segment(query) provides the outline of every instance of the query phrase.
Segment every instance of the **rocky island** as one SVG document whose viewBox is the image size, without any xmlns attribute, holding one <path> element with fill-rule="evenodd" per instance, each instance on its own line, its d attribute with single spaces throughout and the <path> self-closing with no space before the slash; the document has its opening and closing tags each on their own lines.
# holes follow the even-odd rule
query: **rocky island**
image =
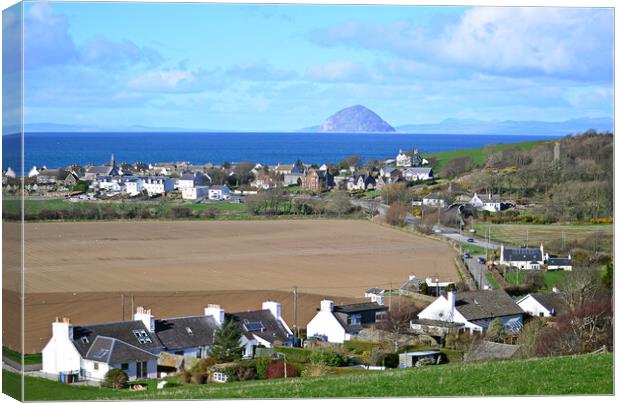
<svg viewBox="0 0 620 403">
<path fill-rule="evenodd" d="M 356 105 L 341 110 L 326 119 L 318 130 L 321 132 L 345 132 L 349 133 L 370 132 L 395 132 L 394 128 L 373 111 L 361 105 Z"/>
</svg>

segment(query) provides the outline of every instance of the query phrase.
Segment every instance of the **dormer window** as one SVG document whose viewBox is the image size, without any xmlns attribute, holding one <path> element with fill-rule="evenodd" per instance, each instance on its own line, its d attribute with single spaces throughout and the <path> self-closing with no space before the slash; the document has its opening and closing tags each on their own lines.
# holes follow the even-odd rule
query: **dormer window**
<svg viewBox="0 0 620 403">
<path fill-rule="evenodd" d="M 134 335 L 137 339 L 140 344 L 143 344 L 152 343 L 152 341 L 149 335 L 144 330 L 140 329 L 138 330 L 133 330 Z"/>
<path fill-rule="evenodd" d="M 193 335 L 193 332 L 191 328 L 190 327 L 186 327 L 185 329 L 188 334 L 189 335 Z"/>
<path fill-rule="evenodd" d="M 80 339 L 83 344 L 89 344 L 89 340 L 86 336 L 82 336 Z"/>
</svg>

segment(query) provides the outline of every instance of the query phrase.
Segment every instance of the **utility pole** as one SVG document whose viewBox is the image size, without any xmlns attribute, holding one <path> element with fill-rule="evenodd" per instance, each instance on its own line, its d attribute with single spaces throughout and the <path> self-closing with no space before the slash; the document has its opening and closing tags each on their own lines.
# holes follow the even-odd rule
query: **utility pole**
<svg viewBox="0 0 620 403">
<path fill-rule="evenodd" d="M 293 289 L 294 303 L 294 325 L 295 333 L 296 337 L 299 337 L 298 324 L 298 287 L 294 285 Z"/>
<path fill-rule="evenodd" d="M 121 294 L 121 321 L 124 321 L 125 305 L 124 294 Z"/>
<path fill-rule="evenodd" d="M 390 282 L 390 288 L 389 292 L 390 290 L 389 297 L 389 310 L 391 313 L 392 299 L 392 282 Z"/>
<path fill-rule="evenodd" d="M 134 295 L 132 295 L 131 298 L 131 317 L 132 319 L 135 311 L 134 304 Z"/>
</svg>

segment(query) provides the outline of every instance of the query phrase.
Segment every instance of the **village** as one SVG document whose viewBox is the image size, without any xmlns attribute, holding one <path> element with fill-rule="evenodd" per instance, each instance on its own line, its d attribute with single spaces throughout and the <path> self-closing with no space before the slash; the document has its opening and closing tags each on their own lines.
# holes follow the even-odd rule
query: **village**
<svg viewBox="0 0 620 403">
<path fill-rule="evenodd" d="M 314 307 L 316 314 L 304 324 L 298 321 L 296 291 L 290 307 L 270 299 L 246 310 L 230 312 L 225 307 L 205 300 L 203 312 L 188 311 L 181 317 L 160 317 L 147 306 L 131 304 L 132 318 L 116 322 L 72 323 L 71 317 L 57 317 L 51 324 L 51 337 L 41 351 L 39 363 L 29 368 L 27 375 L 73 385 L 97 385 L 134 390 L 160 389 L 187 384 L 222 383 L 303 376 L 321 376 L 369 371 L 388 371 L 432 365 L 448 366 L 471 361 L 515 360 L 569 353 L 601 352 L 612 348 L 608 297 L 611 287 L 591 271 L 573 270 L 573 256 L 563 248 L 530 242 L 505 242 L 492 239 L 489 231 L 475 223 L 524 207 L 512 199 L 504 198 L 498 193 L 467 193 L 457 181 L 444 179 L 431 168 L 434 163 L 415 150 L 401 151 L 392 159 L 365 164 L 351 157 L 336 164 L 311 165 L 300 162 L 270 166 L 254 163 L 193 165 L 188 163 L 117 164 L 113 156 L 107 165 L 52 169 L 33 167 L 24 179 L 25 199 L 42 200 L 58 199 L 74 204 L 172 202 L 181 206 L 206 204 L 255 205 L 260 196 L 274 194 L 332 200 L 340 195 L 347 195 L 345 212 L 356 211 L 371 220 L 395 228 L 409 228 L 417 234 L 449 244 L 454 250 L 458 281 L 412 273 L 399 286 L 387 288 L 382 281 L 355 298 L 356 302 L 339 304 L 324 298 Z M 10 167 L 3 173 L 3 189 L 6 196 L 19 190 L 19 179 Z M 283 308 L 293 312 L 294 323 L 284 321 Z M 404 206 L 401 191 L 413 193 Z M 597 335 L 583 343 L 587 330 Z M 582 310 L 589 306 L 598 306 L 596 312 Z M 582 255 L 577 265 L 585 265 Z"/>
</svg>

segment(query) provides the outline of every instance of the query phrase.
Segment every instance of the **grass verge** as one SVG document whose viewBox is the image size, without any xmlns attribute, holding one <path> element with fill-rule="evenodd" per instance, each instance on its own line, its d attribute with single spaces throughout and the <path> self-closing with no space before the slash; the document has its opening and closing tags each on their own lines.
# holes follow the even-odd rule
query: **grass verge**
<svg viewBox="0 0 620 403">
<path fill-rule="evenodd" d="M 164 399 L 294 398 L 342 397 L 448 396 L 477 396 L 613 394 L 613 355 L 605 354 L 561 357 L 539 359 L 476 363 L 465 363 L 381 372 L 367 371 L 320 377 L 241 382 L 226 384 L 188 385 L 156 390 L 156 381 L 149 381 L 146 391 L 113 390 L 93 387 L 66 385 L 44 379 L 25 377 L 25 400 Z M 4 382 L 18 381 L 19 375 L 11 372 L 3 371 Z"/>
</svg>

